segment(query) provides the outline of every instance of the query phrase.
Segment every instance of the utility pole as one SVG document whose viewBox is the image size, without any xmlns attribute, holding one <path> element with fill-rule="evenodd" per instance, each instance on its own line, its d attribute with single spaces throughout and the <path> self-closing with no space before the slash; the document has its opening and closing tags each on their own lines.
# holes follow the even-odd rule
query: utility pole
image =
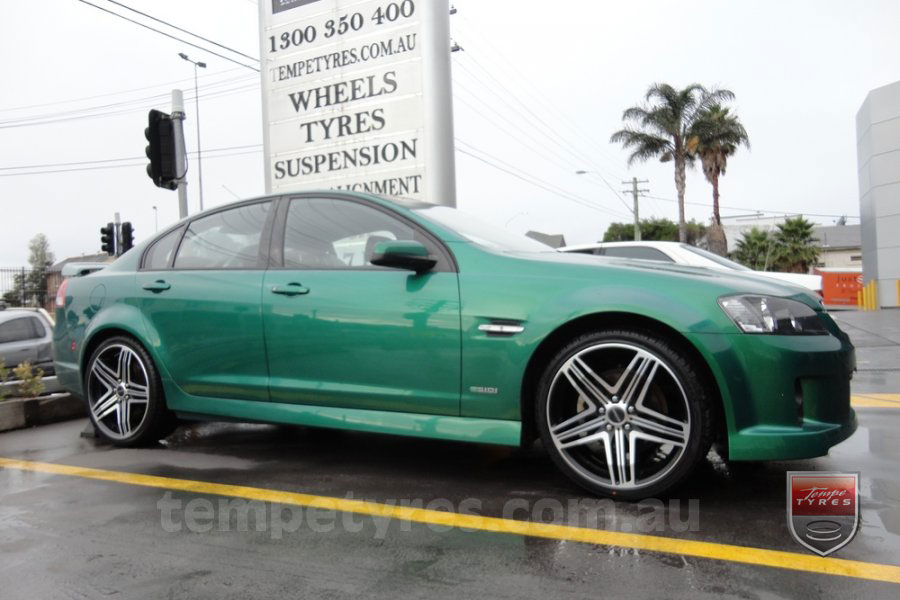
<svg viewBox="0 0 900 600">
<path fill-rule="evenodd" d="M 644 183 L 649 183 L 649 180 L 639 180 L 634 176 L 630 182 L 626 181 L 621 183 L 628 185 L 630 183 L 633 187 L 629 190 L 623 190 L 623 193 L 629 193 L 633 195 L 633 204 L 634 226 L 634 235 L 635 241 L 641 241 L 641 235 L 639 211 L 639 203 L 638 199 L 641 193 L 650 191 L 647 189 L 639 189 L 639 184 Z"/>
<path fill-rule="evenodd" d="M 429 0 L 418 4 L 421 9 L 422 36 L 421 59 L 423 66 L 422 74 L 424 89 L 429 91 L 423 96 L 425 129 L 428 133 L 425 139 L 426 172 L 424 197 L 428 202 L 456 208 L 456 179 L 454 139 L 452 79 L 451 75 L 450 22 L 450 8 L 448 0 Z"/>
<path fill-rule="evenodd" d="M 172 112 L 171 116 L 173 125 L 175 142 L 175 154 L 176 174 L 178 182 L 177 187 L 179 207 L 179 218 L 182 219 L 188 215 L 187 192 L 187 185 L 186 176 L 187 166 L 183 128 L 183 122 L 185 117 L 182 90 L 172 90 Z"/>
</svg>

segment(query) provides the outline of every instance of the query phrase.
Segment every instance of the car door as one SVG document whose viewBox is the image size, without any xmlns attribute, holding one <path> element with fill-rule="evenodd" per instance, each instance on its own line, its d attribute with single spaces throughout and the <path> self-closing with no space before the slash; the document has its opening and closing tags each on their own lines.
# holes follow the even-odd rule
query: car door
<svg viewBox="0 0 900 600">
<path fill-rule="evenodd" d="M 260 297 L 267 255 L 273 210 L 271 200 L 232 207 L 200 217 L 160 238 L 146 252 L 136 279 L 136 293 L 157 354 L 174 382 L 189 395 L 249 400 L 268 400 L 268 377 L 263 334 Z"/>
<path fill-rule="evenodd" d="M 279 402 L 450 415 L 459 414 L 460 386 L 460 309 L 458 279 L 452 256 L 441 243 L 416 225 L 377 205 L 347 199 L 299 197 L 284 201 L 273 237 L 273 267 L 266 272 L 263 294 L 264 321 L 272 400 Z M 438 261 L 433 271 L 423 274 L 371 265 L 368 260 L 377 241 L 392 239 L 421 241 Z"/>
</svg>

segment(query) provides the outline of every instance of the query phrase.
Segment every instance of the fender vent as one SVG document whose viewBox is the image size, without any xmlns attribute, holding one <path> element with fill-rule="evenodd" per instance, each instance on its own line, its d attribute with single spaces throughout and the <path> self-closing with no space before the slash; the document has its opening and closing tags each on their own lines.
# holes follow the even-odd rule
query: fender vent
<svg viewBox="0 0 900 600">
<path fill-rule="evenodd" d="M 505 319 L 490 319 L 487 323 L 483 323 L 478 326 L 478 330 L 485 333 L 490 337 L 511 337 L 523 332 L 525 328 L 521 321 Z"/>
</svg>

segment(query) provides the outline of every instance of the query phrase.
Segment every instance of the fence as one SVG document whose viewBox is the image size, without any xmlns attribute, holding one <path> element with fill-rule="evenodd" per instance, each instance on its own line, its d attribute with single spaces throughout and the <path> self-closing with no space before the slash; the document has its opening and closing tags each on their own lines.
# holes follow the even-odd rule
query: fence
<svg viewBox="0 0 900 600">
<path fill-rule="evenodd" d="M 55 307 L 55 298 L 57 289 L 62 280 L 61 273 L 54 271 L 39 270 L 23 267 L 0 267 L 0 297 L 9 307 L 18 306 L 42 307 L 51 312 Z"/>
</svg>

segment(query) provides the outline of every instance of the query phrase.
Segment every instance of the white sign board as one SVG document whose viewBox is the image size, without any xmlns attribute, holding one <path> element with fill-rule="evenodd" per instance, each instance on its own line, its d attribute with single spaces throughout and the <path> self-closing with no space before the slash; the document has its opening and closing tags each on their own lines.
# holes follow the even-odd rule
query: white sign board
<svg viewBox="0 0 900 600">
<path fill-rule="evenodd" d="M 422 5 L 433 0 L 260 0 L 261 58 L 267 193 L 277 193 L 314 189 L 342 189 L 424 199 L 427 154 L 422 45 Z"/>
</svg>

